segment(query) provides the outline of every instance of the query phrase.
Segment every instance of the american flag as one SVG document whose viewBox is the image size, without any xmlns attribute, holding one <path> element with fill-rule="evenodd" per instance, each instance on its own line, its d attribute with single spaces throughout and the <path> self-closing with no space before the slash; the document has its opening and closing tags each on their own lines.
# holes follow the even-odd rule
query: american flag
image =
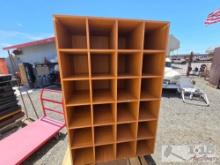
<svg viewBox="0 0 220 165">
<path fill-rule="evenodd" d="M 218 9 L 208 15 L 207 19 L 205 21 L 206 26 L 207 25 L 215 23 L 220 22 L 220 9 Z"/>
</svg>

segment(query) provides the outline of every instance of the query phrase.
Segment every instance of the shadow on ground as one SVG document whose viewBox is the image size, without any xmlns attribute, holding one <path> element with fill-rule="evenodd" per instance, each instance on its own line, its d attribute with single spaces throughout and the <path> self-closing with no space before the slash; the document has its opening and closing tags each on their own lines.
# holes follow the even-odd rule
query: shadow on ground
<svg viewBox="0 0 220 165">
<path fill-rule="evenodd" d="M 171 98 L 180 98 L 180 94 L 178 93 L 176 89 L 163 89 L 162 93 L 162 97 Z"/>
</svg>

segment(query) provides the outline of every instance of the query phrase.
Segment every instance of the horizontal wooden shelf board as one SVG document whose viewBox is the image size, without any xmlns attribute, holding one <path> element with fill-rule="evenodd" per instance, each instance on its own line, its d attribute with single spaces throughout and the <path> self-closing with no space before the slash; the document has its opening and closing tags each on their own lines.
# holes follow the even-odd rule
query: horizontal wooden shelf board
<svg viewBox="0 0 220 165">
<path fill-rule="evenodd" d="M 162 75 L 152 74 L 147 74 L 143 73 L 142 76 L 142 78 L 162 78 Z"/>
<path fill-rule="evenodd" d="M 71 76 L 63 78 L 63 81 L 76 81 L 85 80 L 89 80 L 89 75 L 73 75 L 75 76 Z"/>
<path fill-rule="evenodd" d="M 160 50 L 150 49 L 147 49 L 143 50 L 144 54 L 148 55 L 146 54 L 151 54 L 154 53 L 152 54 L 161 53 L 165 53 L 167 51 L 163 50 Z"/>
<path fill-rule="evenodd" d="M 141 98 L 139 99 L 144 100 L 159 100 L 160 98 L 159 97 L 155 97 L 155 96 L 146 92 L 141 91 Z"/>
<path fill-rule="evenodd" d="M 117 51 L 114 49 L 89 49 L 90 53 L 101 54 L 111 54 Z"/>
<path fill-rule="evenodd" d="M 110 79 L 114 79 L 117 77 L 111 74 L 92 74 L 92 75 L 91 79 L 94 80 L 103 80 Z"/>
<path fill-rule="evenodd" d="M 124 90 L 125 91 L 119 90 L 117 94 L 118 101 L 122 100 L 126 100 L 129 101 L 130 100 L 131 101 L 137 99 L 134 95 L 129 92 L 128 92 Z"/>
<path fill-rule="evenodd" d="M 140 109 L 139 114 L 139 121 L 150 121 L 157 120 L 157 117 L 155 116 L 150 112 L 144 109 Z"/>
<path fill-rule="evenodd" d="M 104 90 L 96 90 L 98 91 L 93 91 L 93 102 L 106 102 L 114 100 L 114 98 L 111 93 L 110 91 Z"/>
<path fill-rule="evenodd" d="M 79 128 L 92 126 L 91 117 L 90 109 L 89 108 L 88 112 L 83 111 L 81 110 L 78 112 L 73 114 L 72 118 L 71 119 L 69 124 L 69 128 Z M 77 110 L 72 110 L 75 111 Z"/>
<path fill-rule="evenodd" d="M 67 106 L 79 105 L 83 105 L 90 104 L 90 100 L 89 91 L 83 91 L 76 93 L 70 97 L 67 101 Z"/>
<path fill-rule="evenodd" d="M 118 74 L 117 80 L 118 79 L 136 79 L 142 77 L 140 75 L 136 75 L 126 74 Z"/>
<path fill-rule="evenodd" d="M 121 54 L 134 53 L 143 52 L 143 50 L 141 49 L 117 49 L 117 52 Z"/>
<path fill-rule="evenodd" d="M 153 134 L 152 134 L 150 130 L 147 129 L 149 128 L 145 128 L 139 125 L 138 128 L 138 134 L 137 138 L 140 139 L 151 139 L 155 138 Z"/>
<path fill-rule="evenodd" d="M 88 52 L 88 49 L 83 49 L 85 48 L 80 49 L 66 48 L 59 48 L 59 50 L 58 48 L 59 52 L 64 53 L 84 53 Z"/>
</svg>

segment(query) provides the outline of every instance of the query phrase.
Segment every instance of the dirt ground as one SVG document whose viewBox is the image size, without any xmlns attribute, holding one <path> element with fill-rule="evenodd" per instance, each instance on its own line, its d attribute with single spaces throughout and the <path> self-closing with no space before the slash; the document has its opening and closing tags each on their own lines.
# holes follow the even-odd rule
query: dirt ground
<svg viewBox="0 0 220 165">
<path fill-rule="evenodd" d="M 193 77 L 196 82 L 196 86 L 197 86 L 207 93 L 210 103 L 210 107 L 199 106 L 183 103 L 179 96 L 179 94 L 174 91 L 164 91 L 162 98 L 158 129 L 157 136 L 155 152 L 152 156 L 157 164 L 168 164 L 162 161 L 162 145 L 194 145 L 199 144 L 206 145 L 210 144 L 215 146 L 216 150 L 215 151 L 217 157 L 220 156 L 220 101 L 220 90 L 214 88 L 208 85 L 207 81 L 204 81 L 203 78 Z M 61 165 L 67 146 L 67 141 L 66 130 L 64 129 L 59 139 L 54 139 L 52 140 L 29 158 L 24 164 L 33 164 L 40 165 L 44 164 L 51 165 Z M 39 115 L 41 113 L 41 109 L 39 99 L 40 90 L 35 90 L 30 94 L 38 111 Z M 183 74 L 186 67 L 185 65 L 179 65 L 175 68 Z M 35 118 L 33 111 L 29 103 L 28 107 L 29 115 L 34 118 Z M 220 164 L 219 158 L 212 164 Z M 204 164 L 210 164 L 210 162 L 202 163 L 202 161 L 198 161 L 197 163 Z M 170 164 L 179 164 L 174 162 L 175 163 L 167 163 Z M 186 162 L 182 164 L 190 164 Z M 27 97 L 25 99 L 28 103 Z M 52 94 L 51 97 L 55 97 Z"/>
</svg>

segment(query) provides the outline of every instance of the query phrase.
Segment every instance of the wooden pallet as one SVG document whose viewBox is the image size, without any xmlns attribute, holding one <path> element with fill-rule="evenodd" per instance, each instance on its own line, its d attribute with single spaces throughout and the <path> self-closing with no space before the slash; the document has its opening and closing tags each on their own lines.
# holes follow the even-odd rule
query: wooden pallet
<svg viewBox="0 0 220 165">
<path fill-rule="evenodd" d="M 163 75 L 167 46 L 169 26 L 169 22 L 155 21 L 135 20 L 108 18 L 69 16 L 56 15 L 54 18 L 56 37 L 57 51 L 59 62 L 61 82 L 64 99 L 64 105 L 67 127 L 72 158 L 74 165 L 81 165 L 93 163 L 99 163 L 143 155 L 149 155 L 154 152 L 156 134 L 162 88 Z"/>
</svg>

